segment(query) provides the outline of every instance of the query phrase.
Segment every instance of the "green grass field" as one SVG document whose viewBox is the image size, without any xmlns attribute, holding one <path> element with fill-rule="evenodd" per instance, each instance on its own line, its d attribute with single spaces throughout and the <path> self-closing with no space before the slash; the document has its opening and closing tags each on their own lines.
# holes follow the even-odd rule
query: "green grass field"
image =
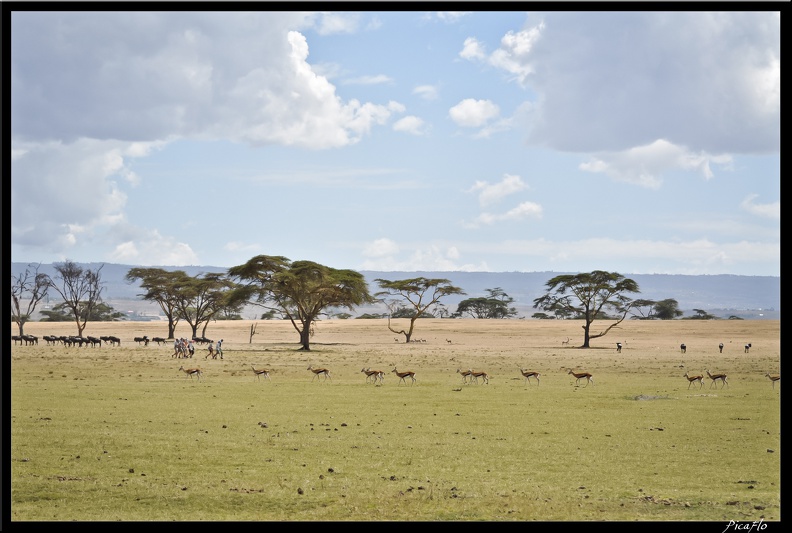
<svg viewBox="0 0 792 533">
<path fill-rule="evenodd" d="M 120 334 L 121 347 L 11 346 L 11 521 L 677 521 L 780 521 L 780 381 L 774 387 L 764 374 L 781 369 L 778 321 L 716 321 L 630 322 L 586 351 L 575 347 L 580 324 L 573 321 L 421 320 L 415 336 L 426 342 L 398 344 L 381 320 L 319 322 L 311 353 L 297 351 L 297 335 L 286 323 L 260 323 L 251 343 L 249 321 L 214 324 L 207 333 L 224 339 L 225 359 L 207 359 L 200 348 L 192 360 L 173 359 L 171 346 L 140 346 L 130 340 L 139 334 L 162 335 L 163 325 L 132 323 L 89 324 L 88 335 Z M 682 374 L 707 371 L 728 373 L 728 384 L 689 384 Z M 30 323 L 26 334 L 74 334 L 74 325 Z M 491 375 L 490 384 L 464 384 L 456 369 L 484 369 Z M 383 385 L 367 384 L 362 367 L 376 367 L 386 371 Z M 577 387 L 569 369 L 591 371 L 596 384 Z M 416 385 L 400 384 L 392 368 L 416 371 Z M 307 365 L 331 368 L 331 380 L 315 380 Z M 271 380 L 256 381 L 250 365 L 272 368 Z M 541 381 L 526 384 L 518 368 L 541 371 Z M 181 364 L 203 368 L 201 382 L 178 370 Z M 626 343 L 621 354 L 614 350 L 616 340 Z M 680 354 L 679 342 L 687 343 L 687 354 Z M 745 341 L 753 344 L 747 355 L 742 348 Z"/>
</svg>

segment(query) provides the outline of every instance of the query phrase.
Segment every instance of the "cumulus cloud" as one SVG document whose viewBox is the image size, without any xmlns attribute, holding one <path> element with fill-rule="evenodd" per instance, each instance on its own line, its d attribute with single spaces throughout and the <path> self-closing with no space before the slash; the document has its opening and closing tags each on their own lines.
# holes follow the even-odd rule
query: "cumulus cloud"
<svg viewBox="0 0 792 533">
<path fill-rule="evenodd" d="M 483 212 L 476 217 L 471 223 L 467 223 L 466 227 L 475 228 L 485 225 L 491 225 L 500 222 L 508 222 L 519 221 L 528 218 L 541 218 L 543 213 L 542 206 L 533 202 L 522 202 L 521 204 L 503 213 L 495 214 L 496 213 Z"/>
<path fill-rule="evenodd" d="M 780 24 L 778 12 L 555 12 L 542 14 L 542 19 L 527 23 L 523 30 L 505 34 L 496 51 L 486 55 L 483 44 L 474 36 L 466 40 L 460 57 L 496 66 L 536 96 L 537 106 L 527 124 L 532 142 L 571 152 L 619 152 L 662 139 L 697 153 L 763 152 L 780 150 Z M 605 34 L 618 25 L 620 37 Z"/>
<path fill-rule="evenodd" d="M 490 100 L 478 100 L 470 98 L 463 100 L 449 110 L 449 116 L 458 126 L 475 128 L 483 126 L 493 119 L 499 116 L 500 111 L 498 106 Z"/>
<path fill-rule="evenodd" d="M 188 244 L 174 240 L 173 238 L 161 235 L 158 230 L 150 230 L 136 240 L 119 243 L 111 253 L 108 259 L 113 262 L 146 266 L 165 265 L 192 265 L 199 264 L 197 256 Z"/>
<path fill-rule="evenodd" d="M 393 130 L 408 133 L 415 135 L 421 135 L 425 134 L 426 127 L 425 123 L 421 118 L 414 116 L 407 116 L 395 122 L 393 126 Z"/>
<path fill-rule="evenodd" d="M 732 157 L 728 155 L 712 155 L 704 153 L 693 153 L 685 148 L 661 139 L 648 145 L 635 147 L 618 153 L 600 154 L 579 165 L 580 170 L 597 173 L 603 173 L 618 181 L 629 183 L 651 189 L 658 189 L 662 184 L 662 174 L 668 171 L 678 169 L 698 172 L 707 180 L 714 176 L 710 164 L 716 164 L 726 168 L 732 164 Z"/>
</svg>

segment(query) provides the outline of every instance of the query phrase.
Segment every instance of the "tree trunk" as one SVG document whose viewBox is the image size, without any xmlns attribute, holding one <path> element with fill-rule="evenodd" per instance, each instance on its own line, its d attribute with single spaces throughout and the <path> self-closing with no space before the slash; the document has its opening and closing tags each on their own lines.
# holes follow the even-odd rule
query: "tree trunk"
<svg viewBox="0 0 792 533">
<path fill-rule="evenodd" d="M 300 333 L 300 342 L 302 346 L 301 351 L 310 351 L 310 326 L 304 326 Z"/>
</svg>

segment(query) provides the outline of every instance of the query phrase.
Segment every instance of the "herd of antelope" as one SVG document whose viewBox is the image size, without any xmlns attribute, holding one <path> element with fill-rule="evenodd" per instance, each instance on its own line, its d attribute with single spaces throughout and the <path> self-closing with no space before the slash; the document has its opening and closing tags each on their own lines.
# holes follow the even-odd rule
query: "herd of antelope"
<svg viewBox="0 0 792 533">
<path fill-rule="evenodd" d="M 466 370 L 458 368 L 456 372 L 461 375 L 464 384 L 479 384 L 479 378 L 485 384 L 489 384 L 490 376 L 487 372 L 470 369 Z M 366 383 L 384 384 L 385 371 L 364 367 L 360 372 L 366 375 Z M 399 378 L 398 385 L 407 384 L 408 378 L 411 386 L 417 382 L 415 371 L 398 371 L 395 366 L 391 371 Z M 569 369 L 567 373 L 575 379 L 575 386 L 579 385 L 581 380 L 585 381 L 585 386 L 594 385 L 594 379 L 592 374 L 588 372 L 579 372 Z M 711 381 L 710 388 L 721 382 L 721 389 L 729 385 L 727 373 L 712 373 L 707 369 L 705 373 L 707 378 Z M 312 380 L 332 381 L 330 370 L 326 368 L 309 365 L 307 369 L 314 374 Z M 532 377 L 539 386 L 541 373 L 537 371 L 532 371 L 519 367 L 519 371 L 528 386 Z M 683 376 L 689 381 L 688 390 L 695 383 L 699 384 L 699 389 L 703 388 L 705 376 L 701 374 L 691 375 L 687 371 Z M 267 380 L 271 381 L 270 368 L 256 368 L 255 365 L 251 365 L 255 380 L 260 381 L 262 376 Z M 180 366 L 179 371 L 184 373 L 192 379 L 195 375 L 200 382 L 204 372 L 199 368 L 186 368 Z M 773 390 L 776 382 L 780 380 L 780 374 L 774 374 L 766 373 L 765 376 L 771 381 Z"/>
</svg>

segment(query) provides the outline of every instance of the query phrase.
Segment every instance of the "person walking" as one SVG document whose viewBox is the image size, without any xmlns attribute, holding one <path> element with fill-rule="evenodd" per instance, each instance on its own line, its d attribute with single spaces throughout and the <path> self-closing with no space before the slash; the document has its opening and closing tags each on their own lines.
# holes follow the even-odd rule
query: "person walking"
<svg viewBox="0 0 792 533">
<path fill-rule="evenodd" d="M 223 359 L 223 353 L 221 345 L 222 345 L 224 339 L 220 339 L 216 344 L 216 349 L 215 347 L 216 354 L 220 356 L 220 359 Z"/>
<path fill-rule="evenodd" d="M 214 351 L 214 346 L 212 342 L 208 342 L 208 352 L 206 356 L 205 355 L 205 359 L 209 357 L 210 355 L 214 360 L 216 357 L 216 355 Z"/>
</svg>

